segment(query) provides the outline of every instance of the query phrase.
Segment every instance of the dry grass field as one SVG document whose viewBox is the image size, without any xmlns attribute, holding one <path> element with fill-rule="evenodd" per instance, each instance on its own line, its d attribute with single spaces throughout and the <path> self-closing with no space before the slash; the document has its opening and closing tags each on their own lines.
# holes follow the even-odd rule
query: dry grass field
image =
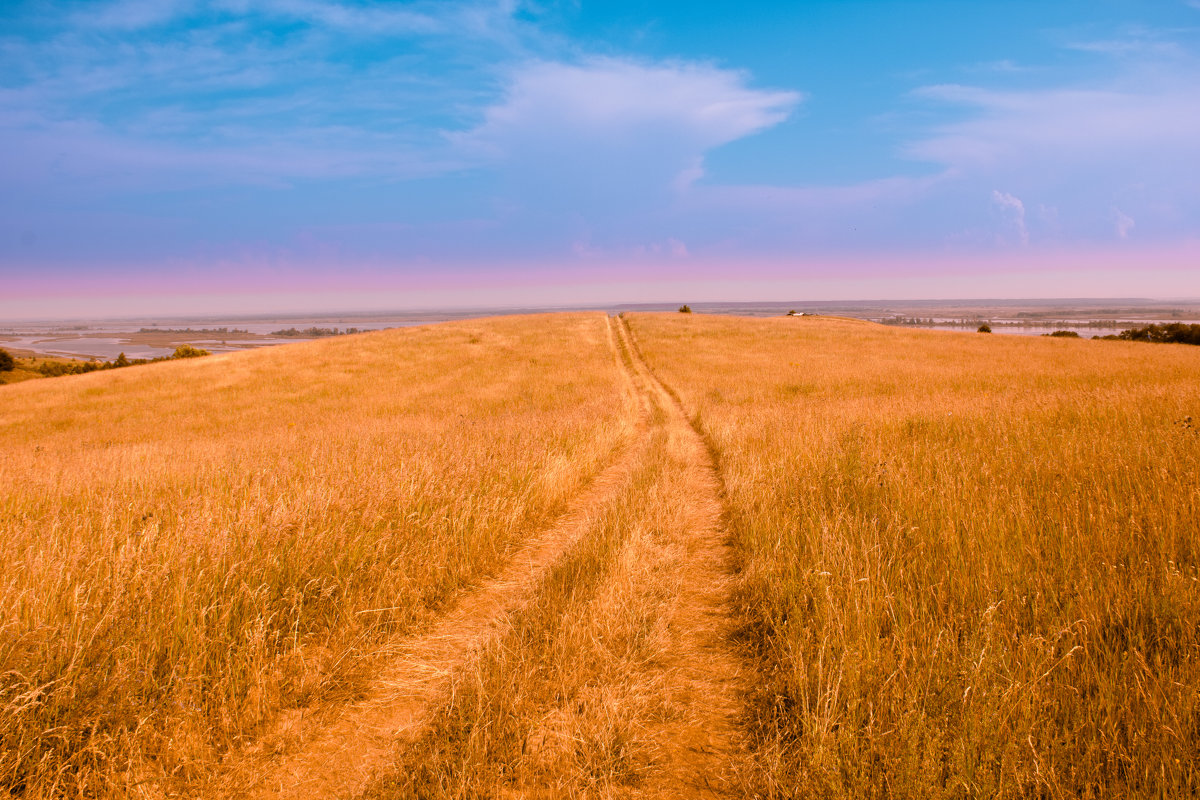
<svg viewBox="0 0 1200 800">
<path fill-rule="evenodd" d="M 904 330 L 839 318 L 758 319 L 678 314 L 575 314 L 457 322 L 0 387 L 0 786 L 22 796 L 461 798 L 488 797 L 1194 797 L 1200 783 L 1200 423 L 1200 348 Z"/>
<path fill-rule="evenodd" d="M 1200 348 L 893 330 L 858 321 L 818 318 L 756 320 L 685 315 L 634 315 L 631 328 L 651 368 L 677 393 L 717 459 L 741 571 L 736 608 L 743 641 L 760 676 L 747 710 L 760 775 L 745 793 L 806 797 L 1038 797 L 1195 796 L 1200 790 L 1200 453 Z"/>
<path fill-rule="evenodd" d="M 732 630 L 726 623 L 731 584 L 715 478 L 700 439 L 632 352 L 623 334 L 625 362 L 646 405 L 646 435 L 613 501 L 595 511 L 584 534 L 546 574 L 530 601 L 512 615 L 510 627 L 458 675 L 447 697 L 415 740 L 402 742 L 394 768 L 367 789 L 368 799 L 511 797 L 628 797 L 699 798 L 739 796 L 747 751 L 737 730 L 744 676 L 731 646 Z"/>
<path fill-rule="evenodd" d="M 602 314 L 463 322 L 13 385 L 0 389 L 0 786 L 18 793 L 126 796 L 139 781 L 187 782 L 211 771 L 220 756 L 255 736 L 279 711 L 353 697 L 374 668 L 372 654 L 390 638 L 419 628 L 462 589 L 497 569 L 522 538 L 544 524 L 631 438 L 634 419 Z"/>
</svg>

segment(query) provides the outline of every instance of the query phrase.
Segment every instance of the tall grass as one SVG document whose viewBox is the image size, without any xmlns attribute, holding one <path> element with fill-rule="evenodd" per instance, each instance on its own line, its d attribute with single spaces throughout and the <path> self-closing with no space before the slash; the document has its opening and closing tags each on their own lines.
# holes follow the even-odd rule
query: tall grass
<svg viewBox="0 0 1200 800">
<path fill-rule="evenodd" d="M 647 504 L 661 478 L 664 460 L 660 451 L 646 448 L 613 502 L 592 514 L 584 534 L 544 576 L 530 602 L 512 616 L 507 634 L 490 643 L 474 665 L 457 678 L 450 696 L 415 742 L 403 748 L 392 775 L 379 780 L 365 795 L 376 799 L 421 797 L 470 798 L 554 788 L 567 796 L 636 782 L 649 765 L 648 743 L 639 740 L 638 716 L 647 710 L 637 701 L 654 696 L 629 682 L 653 655 L 664 634 L 655 619 L 656 594 L 638 579 L 646 562 L 626 555 L 631 549 L 646 550 L 654 534 Z"/>
<path fill-rule="evenodd" d="M 1200 354 L 1187 347 L 894 330 L 855 321 L 824 319 L 755 320 L 673 315 L 632 315 L 632 326 L 651 367 L 678 393 L 717 456 L 742 569 L 737 608 L 744 639 L 761 677 L 750 711 L 762 774 L 746 791 L 779 797 L 1192 796 L 1200 790 L 1200 438 L 1188 418 L 1200 418 Z"/>
<path fill-rule="evenodd" d="M 624 398 L 602 314 L 467 321 L 5 387 L 0 400 L 0 787 L 30 794 L 125 795 L 138 780 L 186 780 L 210 769 L 223 751 L 253 737 L 279 710 L 355 694 L 371 666 L 371 652 L 389 636 L 417 628 L 458 590 L 498 567 L 520 539 L 546 523 L 631 434 L 634 414 Z"/>
<path fill-rule="evenodd" d="M 693 792 L 662 788 L 677 785 L 680 753 L 673 738 L 696 724 L 697 703 L 675 660 L 679 637 L 672 621 L 679 604 L 689 560 L 689 498 L 695 497 L 686 442 L 665 424 L 663 409 L 652 406 L 653 432 L 623 486 L 609 505 L 596 509 L 583 536 L 546 575 L 529 603 L 511 616 L 509 628 L 456 681 L 450 695 L 415 741 L 404 743 L 392 773 L 376 781 L 365 796 L 377 800 L 413 798 L 687 796 Z M 704 776 L 716 784 L 720 775 Z"/>
</svg>

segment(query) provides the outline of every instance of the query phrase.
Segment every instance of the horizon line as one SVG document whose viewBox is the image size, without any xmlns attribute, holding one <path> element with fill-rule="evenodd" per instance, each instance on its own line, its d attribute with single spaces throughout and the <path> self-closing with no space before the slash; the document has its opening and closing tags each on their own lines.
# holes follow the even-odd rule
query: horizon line
<svg viewBox="0 0 1200 800">
<path fill-rule="evenodd" d="M 258 312 L 234 311 L 173 312 L 164 314 L 144 313 L 94 316 L 76 315 L 59 317 L 37 316 L 0 318 L 0 326 L 21 323 L 109 322 L 163 320 L 233 320 L 322 318 L 338 316 L 372 317 L 406 316 L 423 317 L 438 315 L 468 316 L 615 310 L 650 310 L 667 309 L 678 304 L 698 309 L 719 307 L 740 309 L 769 308 L 788 306 L 837 307 L 907 305 L 993 304 L 997 305 L 1032 304 L 1072 304 L 1128 303 L 1154 305 L 1176 303 L 1200 303 L 1199 296 L 1151 297 L 1110 296 L 1048 296 L 1030 297 L 953 297 L 760 300 L 689 300 L 684 296 L 677 300 L 601 303 L 516 304 L 406 307 L 388 309 L 348 308 L 292 310 L 272 312 L 266 309 Z"/>
</svg>

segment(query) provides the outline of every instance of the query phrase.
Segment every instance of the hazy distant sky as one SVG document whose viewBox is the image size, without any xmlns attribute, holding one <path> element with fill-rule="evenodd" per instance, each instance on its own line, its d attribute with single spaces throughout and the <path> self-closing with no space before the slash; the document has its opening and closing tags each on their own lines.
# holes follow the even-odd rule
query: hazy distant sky
<svg viewBox="0 0 1200 800">
<path fill-rule="evenodd" d="M 0 319 L 47 313 L 120 313 L 661 300 L 1031 296 L 1200 296 L 1200 0 L 644 2 L 336 2 L 332 0 L 141 0 L 5 3 L 0 3 Z"/>
</svg>

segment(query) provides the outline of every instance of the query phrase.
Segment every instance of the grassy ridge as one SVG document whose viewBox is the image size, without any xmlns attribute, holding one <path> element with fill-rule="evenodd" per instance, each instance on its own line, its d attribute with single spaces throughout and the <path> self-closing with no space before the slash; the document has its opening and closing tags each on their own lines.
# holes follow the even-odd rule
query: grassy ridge
<svg viewBox="0 0 1200 800">
<path fill-rule="evenodd" d="M 632 326 L 651 366 L 680 396 L 711 444 L 726 485 L 732 529 L 743 565 L 738 614 L 763 677 L 751 710 L 763 770 L 755 790 L 773 796 L 1182 796 L 1200 791 L 1200 582 L 1200 438 L 1188 418 L 1200 415 L 1200 355 L 1190 348 L 894 330 L 855 321 L 633 315 Z"/>
<path fill-rule="evenodd" d="M 12 386 L 0 396 L 0 675 L 0 787 L 119 794 L 134 780 L 164 774 L 184 778 L 209 769 L 220 751 L 248 736 L 279 710 L 355 693 L 374 645 L 389 635 L 415 627 L 459 588 L 498 566 L 514 543 L 547 521 L 630 433 L 632 424 L 601 314 L 447 324 Z"/>
</svg>

